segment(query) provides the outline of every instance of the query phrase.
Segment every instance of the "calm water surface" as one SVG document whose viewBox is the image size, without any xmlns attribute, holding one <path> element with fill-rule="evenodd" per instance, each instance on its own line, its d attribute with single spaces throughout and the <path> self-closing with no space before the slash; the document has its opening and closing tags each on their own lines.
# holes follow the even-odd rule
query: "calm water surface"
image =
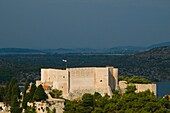
<svg viewBox="0 0 170 113">
<path fill-rule="evenodd" d="M 170 94 L 170 82 L 160 82 L 155 84 L 157 84 L 157 97 L 163 97 L 165 95 Z"/>
</svg>

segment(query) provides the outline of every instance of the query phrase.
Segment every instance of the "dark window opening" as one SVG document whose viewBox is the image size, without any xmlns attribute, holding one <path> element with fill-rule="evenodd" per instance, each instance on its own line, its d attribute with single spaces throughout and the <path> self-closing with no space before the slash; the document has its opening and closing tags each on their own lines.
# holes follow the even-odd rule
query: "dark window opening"
<svg viewBox="0 0 170 113">
<path fill-rule="evenodd" d="M 102 82 L 102 80 L 99 81 Z"/>
</svg>

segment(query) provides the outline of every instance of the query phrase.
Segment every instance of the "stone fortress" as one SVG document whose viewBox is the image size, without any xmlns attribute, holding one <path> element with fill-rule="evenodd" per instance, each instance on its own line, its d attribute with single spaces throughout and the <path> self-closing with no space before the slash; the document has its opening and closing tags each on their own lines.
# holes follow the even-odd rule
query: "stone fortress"
<svg viewBox="0 0 170 113">
<path fill-rule="evenodd" d="M 114 95 L 111 93 L 115 90 L 119 90 L 121 94 L 125 93 L 126 89 L 126 88 L 129 84 L 125 81 L 118 81 L 118 69 L 113 67 L 85 67 L 83 68 L 66 68 L 65 70 L 59 69 L 50 69 L 52 68 L 45 69 L 41 69 L 41 80 L 37 81 L 36 82 L 36 86 L 42 85 L 46 92 L 48 96 L 48 100 L 47 98 L 48 103 L 44 101 L 38 102 L 28 102 L 27 105 L 31 107 L 36 106 L 36 113 L 47 113 L 47 107 L 51 110 L 55 108 L 56 109 L 56 113 L 63 113 L 64 104 L 65 100 L 60 98 L 52 98 L 50 94 L 48 93 L 53 89 L 57 89 L 62 91 L 62 97 L 66 99 L 74 99 L 79 98 L 85 93 L 89 93 L 93 94 L 96 92 L 100 93 L 102 95 L 108 94 L 110 96 Z M 139 84 L 135 83 L 136 88 L 136 92 L 141 92 L 146 90 L 150 90 L 152 92 L 156 95 L 156 84 Z M 0 102 L 0 107 L 2 107 L 4 111 L 6 108 L 4 103 Z M 9 111 L 8 108 L 7 111 Z"/>
<path fill-rule="evenodd" d="M 57 69 L 41 69 L 41 80 L 36 82 L 37 87 L 40 84 L 48 86 L 51 89 L 57 89 L 61 90 L 63 94 L 63 98 L 70 99 L 72 99 L 80 97 L 85 93 L 91 93 L 98 92 L 103 95 L 107 93 L 107 94 L 111 96 L 113 90 L 118 89 L 118 69 L 113 67 L 87 67 L 83 68 L 66 68 L 65 70 Z"/>
<path fill-rule="evenodd" d="M 52 68 L 45 69 L 41 69 L 41 79 L 40 81 L 36 81 L 36 84 L 37 86 L 41 84 L 47 88 L 52 89 L 58 89 L 62 91 L 62 94 L 63 98 L 69 99 L 73 99 L 81 97 L 84 93 L 91 93 L 98 92 L 102 95 L 109 94 L 107 95 L 112 96 L 112 92 L 115 90 L 119 90 L 120 93 L 124 93 L 126 90 L 127 85 L 126 81 L 118 81 L 118 69 L 113 67 L 84 67 L 82 68 L 66 68 L 65 70 L 59 69 L 50 69 Z M 148 89 L 156 95 L 156 84 L 133 84 L 135 85 L 137 89 L 136 92 L 140 92 L 143 91 L 148 90 Z"/>
</svg>

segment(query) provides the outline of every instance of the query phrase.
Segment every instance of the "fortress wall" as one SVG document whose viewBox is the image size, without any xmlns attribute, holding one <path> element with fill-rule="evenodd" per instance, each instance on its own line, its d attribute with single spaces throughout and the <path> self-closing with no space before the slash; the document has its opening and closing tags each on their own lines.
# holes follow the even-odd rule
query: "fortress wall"
<svg viewBox="0 0 170 113">
<path fill-rule="evenodd" d="M 37 80 L 36 83 L 36 87 L 37 87 L 43 83 L 39 80 Z"/>
<path fill-rule="evenodd" d="M 137 89 L 136 92 L 141 92 L 149 89 L 149 90 L 155 94 L 156 96 L 156 84 L 135 84 Z"/>
<path fill-rule="evenodd" d="M 116 68 L 115 71 L 113 67 L 86 67 L 84 68 L 67 68 L 66 70 L 50 69 L 42 69 L 41 72 L 41 82 L 48 83 L 52 83 L 53 89 L 57 89 L 62 90 L 64 99 L 65 98 L 68 98 L 68 96 L 72 95 L 73 98 L 76 98 L 81 96 L 85 93 L 91 93 L 98 92 L 102 94 L 103 95 L 107 93 L 110 95 L 112 94 L 112 90 L 114 90 L 116 85 L 115 83 L 117 82 L 117 77 L 116 79 L 118 73 Z"/>
<path fill-rule="evenodd" d="M 67 75 L 68 72 L 65 70 L 51 69 L 41 69 L 41 81 L 44 82 L 52 82 L 58 79 L 60 79 L 60 76 L 62 79 L 62 77 Z"/>
<path fill-rule="evenodd" d="M 48 69 L 41 69 L 41 80 L 42 82 L 46 82 L 48 78 Z"/>
<path fill-rule="evenodd" d="M 127 85 L 127 82 L 125 81 L 119 81 L 119 89 L 121 94 L 125 93 Z"/>
<path fill-rule="evenodd" d="M 111 90 L 114 90 L 116 85 L 115 84 L 115 79 L 113 75 L 113 67 L 109 67 L 108 69 L 109 77 L 109 86 Z"/>
<path fill-rule="evenodd" d="M 113 68 L 113 70 L 114 82 L 113 81 L 114 85 L 114 88 L 117 89 L 118 89 L 118 68 Z"/>
<path fill-rule="evenodd" d="M 64 70 L 53 69 L 49 69 L 49 71 L 48 82 L 52 82 L 59 79 L 64 76 L 66 75 L 66 71 Z"/>
<path fill-rule="evenodd" d="M 93 91 L 94 87 L 94 68 L 71 68 L 69 69 L 70 75 L 70 91 L 73 92 L 75 90 L 92 89 Z"/>
<path fill-rule="evenodd" d="M 108 84 L 108 68 L 96 68 L 96 73 L 95 71 L 96 76 L 96 78 L 95 81 L 96 79 L 95 85 L 96 89 L 99 88 L 103 88 L 101 89 L 106 88 L 107 88 Z"/>
<path fill-rule="evenodd" d="M 69 91 L 68 92 L 69 87 L 69 83 L 68 80 L 69 82 L 68 75 L 68 71 L 66 70 L 54 70 L 56 71 L 52 70 L 50 74 L 51 76 L 50 75 L 51 79 L 49 79 L 53 81 L 53 89 L 57 89 L 62 90 L 62 92 L 63 96 L 67 96 Z"/>
<path fill-rule="evenodd" d="M 41 82 L 47 85 L 49 85 L 50 82 L 52 86 L 53 84 L 53 89 L 57 89 L 62 90 L 63 96 L 64 96 L 68 95 L 69 83 L 68 76 L 68 72 L 67 70 L 51 69 L 41 69 Z"/>
<path fill-rule="evenodd" d="M 137 90 L 135 91 L 137 92 L 141 92 L 149 89 L 149 90 L 155 94 L 156 96 L 156 84 L 133 84 L 135 85 Z M 127 85 L 127 82 L 125 81 L 119 81 L 119 88 L 121 93 L 125 93 Z"/>
<path fill-rule="evenodd" d="M 103 96 L 106 92 L 107 94 L 109 89 L 108 88 L 109 84 L 108 79 L 108 68 L 96 68 L 95 75 L 96 77 L 95 82 L 95 86 L 96 92 L 98 92 L 102 94 Z"/>
</svg>

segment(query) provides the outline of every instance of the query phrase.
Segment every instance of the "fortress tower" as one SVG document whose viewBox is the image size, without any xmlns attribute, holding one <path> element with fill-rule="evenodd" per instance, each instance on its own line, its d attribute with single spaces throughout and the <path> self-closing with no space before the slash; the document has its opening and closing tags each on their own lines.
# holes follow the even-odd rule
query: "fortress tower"
<svg viewBox="0 0 170 113">
<path fill-rule="evenodd" d="M 57 89 L 62 90 L 63 94 L 63 97 L 69 99 L 81 97 L 84 93 L 91 93 L 98 92 L 103 95 L 107 93 L 107 94 L 111 96 L 113 90 L 117 89 L 118 85 L 118 69 L 113 67 L 85 67 L 83 68 L 67 68 L 66 70 L 56 69 L 41 69 L 41 81 L 37 81 L 36 85 L 42 84 L 50 86 L 53 89 Z"/>
</svg>

